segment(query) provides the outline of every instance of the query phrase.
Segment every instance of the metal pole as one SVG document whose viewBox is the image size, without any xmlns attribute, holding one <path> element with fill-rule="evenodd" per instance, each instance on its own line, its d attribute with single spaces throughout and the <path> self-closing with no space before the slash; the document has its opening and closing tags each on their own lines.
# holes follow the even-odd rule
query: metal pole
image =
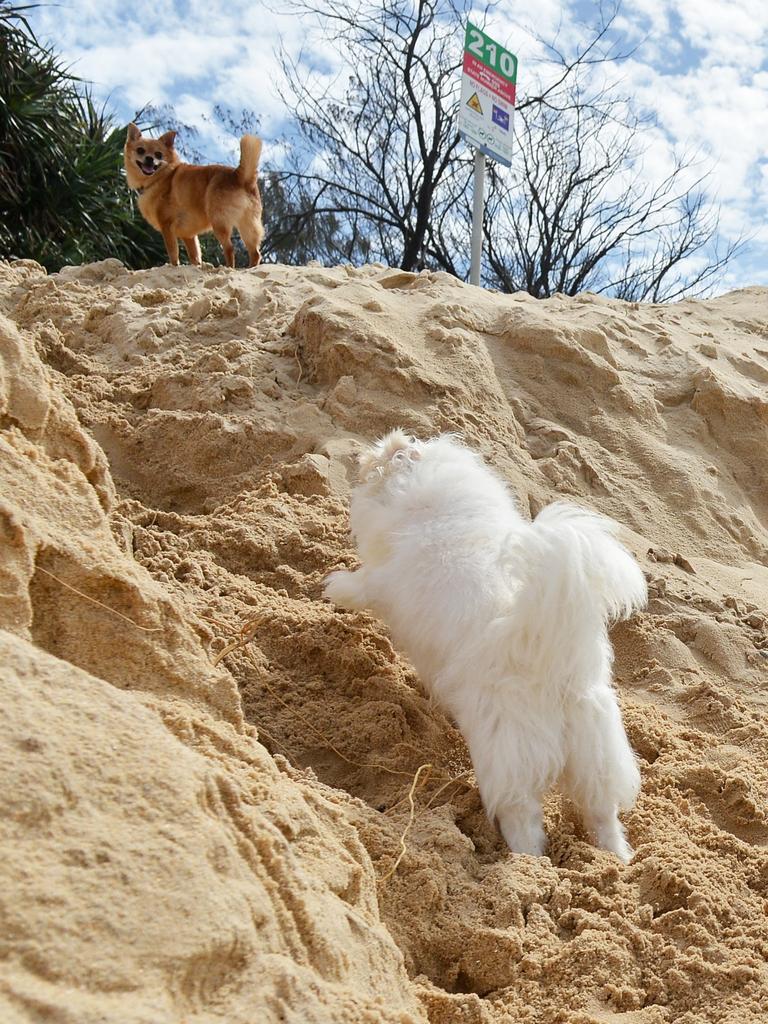
<svg viewBox="0 0 768 1024">
<path fill-rule="evenodd" d="M 484 201 L 485 156 L 479 148 L 475 150 L 474 161 L 472 232 L 471 241 L 471 257 L 470 284 L 480 286 L 480 269 L 482 249 L 482 232 Z"/>
</svg>

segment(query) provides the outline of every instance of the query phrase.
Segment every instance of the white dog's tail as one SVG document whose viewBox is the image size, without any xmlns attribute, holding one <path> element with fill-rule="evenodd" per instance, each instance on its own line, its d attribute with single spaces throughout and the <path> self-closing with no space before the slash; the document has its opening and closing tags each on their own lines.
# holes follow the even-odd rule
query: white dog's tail
<svg viewBox="0 0 768 1024">
<path fill-rule="evenodd" d="M 524 596 L 539 606 L 533 612 L 543 616 L 562 616 L 564 611 L 580 609 L 590 617 L 596 613 L 603 621 L 624 619 L 644 606 L 647 600 L 647 587 L 643 573 L 634 558 L 616 538 L 619 526 L 610 519 L 564 502 L 558 502 L 543 508 L 530 528 L 517 542 L 528 550 L 514 561 L 519 565 L 524 564 L 528 570 Z"/>
</svg>

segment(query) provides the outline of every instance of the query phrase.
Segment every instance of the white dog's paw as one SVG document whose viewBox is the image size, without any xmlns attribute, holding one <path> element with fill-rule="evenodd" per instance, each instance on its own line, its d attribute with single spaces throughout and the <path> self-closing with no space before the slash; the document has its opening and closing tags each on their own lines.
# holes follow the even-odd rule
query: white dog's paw
<svg viewBox="0 0 768 1024">
<path fill-rule="evenodd" d="M 538 857 L 544 855 L 547 845 L 547 838 L 541 822 L 540 812 L 530 813 L 518 809 L 513 811 L 503 810 L 497 813 L 497 821 L 501 832 L 507 844 L 512 852 Z"/>
<path fill-rule="evenodd" d="M 617 817 L 597 823 L 592 823 L 591 831 L 593 832 L 595 841 L 599 847 L 616 855 L 624 864 L 628 864 L 634 856 L 634 851 L 627 841 L 623 828 Z"/>
<path fill-rule="evenodd" d="M 613 853 L 625 864 L 629 864 L 633 858 L 635 851 L 628 843 L 624 835 L 620 835 L 612 844 L 603 846 L 603 847 Z"/>
<path fill-rule="evenodd" d="M 341 607 L 351 609 L 358 609 L 364 606 L 359 580 L 359 574 L 345 570 L 339 570 L 332 572 L 326 579 L 322 595 L 328 600 Z"/>
</svg>

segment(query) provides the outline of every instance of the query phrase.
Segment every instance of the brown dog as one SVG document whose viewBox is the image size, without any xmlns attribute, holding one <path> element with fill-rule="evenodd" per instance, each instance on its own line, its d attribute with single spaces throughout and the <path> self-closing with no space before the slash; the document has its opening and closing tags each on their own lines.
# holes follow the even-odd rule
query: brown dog
<svg viewBox="0 0 768 1024">
<path fill-rule="evenodd" d="M 170 263 L 175 266 L 179 263 L 178 238 L 183 241 L 191 263 L 201 266 L 201 252 L 197 234 L 212 230 L 223 247 L 226 264 L 234 268 L 234 250 L 231 239 L 232 229 L 236 226 L 247 249 L 251 267 L 257 266 L 261 260 L 260 247 L 264 231 L 261 219 L 262 206 L 257 181 L 257 174 L 262 142 L 252 134 L 243 136 L 240 143 L 241 158 L 237 169 L 217 164 L 197 166 L 181 162 L 174 148 L 175 131 L 168 131 L 157 139 L 144 137 L 134 123 L 129 125 L 124 151 L 125 170 L 129 186 L 139 191 L 138 205 L 143 216 L 152 226 L 162 233 Z"/>
</svg>

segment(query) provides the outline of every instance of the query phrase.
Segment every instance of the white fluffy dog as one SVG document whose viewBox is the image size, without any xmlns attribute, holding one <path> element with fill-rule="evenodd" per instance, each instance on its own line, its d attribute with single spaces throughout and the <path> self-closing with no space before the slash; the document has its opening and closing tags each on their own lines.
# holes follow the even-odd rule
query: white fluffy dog
<svg viewBox="0 0 768 1024">
<path fill-rule="evenodd" d="M 351 497 L 351 526 L 363 567 L 354 572 L 336 570 L 327 578 L 324 596 L 346 609 L 369 609 L 389 625 L 395 643 L 409 656 L 428 691 L 455 720 L 468 743 L 483 804 L 513 851 L 540 856 L 546 847 L 540 800 L 558 778 L 565 794 L 576 804 L 597 844 L 627 862 L 633 857 L 617 813 L 633 806 L 640 787 L 639 771 L 624 729 L 612 684 L 612 652 L 606 623 L 627 616 L 646 603 L 645 578 L 634 559 L 615 538 L 616 523 L 566 503 L 550 504 L 531 523 L 523 519 L 503 481 L 451 434 L 420 442 L 397 429 L 364 453 L 360 461 L 361 481 Z"/>
</svg>

